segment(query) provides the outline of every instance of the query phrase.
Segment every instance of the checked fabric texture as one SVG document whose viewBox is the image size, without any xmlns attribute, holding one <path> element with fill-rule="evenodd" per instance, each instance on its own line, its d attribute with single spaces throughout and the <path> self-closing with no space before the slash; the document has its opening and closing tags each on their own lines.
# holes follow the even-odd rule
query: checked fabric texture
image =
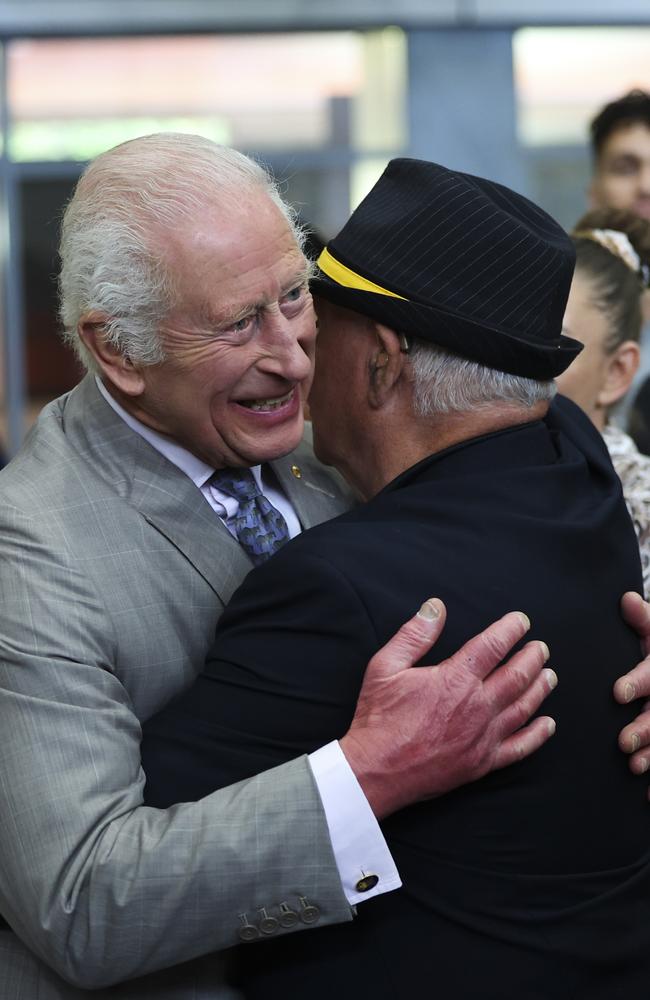
<svg viewBox="0 0 650 1000">
<path fill-rule="evenodd" d="M 288 528 L 285 519 L 271 504 L 261 492 L 250 469 L 219 469 L 213 476 L 211 482 L 224 493 L 238 501 L 239 506 L 233 522 L 236 535 L 240 543 L 255 565 L 259 565 L 276 552 L 289 538 Z"/>
</svg>

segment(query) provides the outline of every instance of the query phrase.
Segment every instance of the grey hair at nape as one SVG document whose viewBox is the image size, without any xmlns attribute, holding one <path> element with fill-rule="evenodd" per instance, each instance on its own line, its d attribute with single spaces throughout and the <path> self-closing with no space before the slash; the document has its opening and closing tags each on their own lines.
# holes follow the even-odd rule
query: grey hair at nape
<svg viewBox="0 0 650 1000">
<path fill-rule="evenodd" d="M 528 409 L 541 401 L 550 401 L 556 393 L 555 380 L 539 380 L 513 375 L 490 368 L 472 360 L 454 354 L 434 344 L 416 339 L 412 343 L 409 356 L 413 386 L 413 404 L 416 415 L 425 419 L 440 414 L 475 411 L 497 403 L 506 403 Z"/>
<path fill-rule="evenodd" d="M 304 240 L 293 209 L 284 201 L 274 178 L 259 164 L 243 154 L 199 136 L 179 133 L 161 133 L 130 140 L 98 156 L 86 169 L 64 214 L 60 242 L 59 308 L 64 340 L 71 345 L 88 371 L 96 371 L 96 363 L 77 334 L 81 316 L 94 313 L 107 317 L 103 332 L 113 348 L 139 365 L 155 364 L 165 359 L 158 330 L 174 303 L 176 294 L 174 278 L 164 258 L 164 232 L 199 214 L 208 206 L 237 206 L 246 192 L 264 191 L 282 212 L 301 247 Z"/>
</svg>

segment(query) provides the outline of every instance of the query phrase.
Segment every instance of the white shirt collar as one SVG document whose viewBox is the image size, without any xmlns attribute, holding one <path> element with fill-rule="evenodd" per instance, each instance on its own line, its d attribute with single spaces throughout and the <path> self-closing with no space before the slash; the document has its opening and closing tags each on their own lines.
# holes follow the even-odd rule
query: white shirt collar
<svg viewBox="0 0 650 1000">
<path fill-rule="evenodd" d="M 203 487 L 216 470 L 204 462 L 182 446 L 165 436 L 148 427 L 126 411 L 113 397 L 108 391 L 100 378 L 95 375 L 95 380 L 99 390 L 105 400 L 133 431 L 146 440 L 151 446 L 191 479 L 198 488 Z M 261 467 L 257 465 L 251 469 L 258 486 L 262 489 Z"/>
</svg>

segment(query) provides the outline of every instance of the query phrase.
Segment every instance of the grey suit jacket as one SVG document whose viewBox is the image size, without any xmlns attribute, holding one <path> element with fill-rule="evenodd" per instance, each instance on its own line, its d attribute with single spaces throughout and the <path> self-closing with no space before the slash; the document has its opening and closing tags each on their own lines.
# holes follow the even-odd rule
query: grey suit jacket
<svg viewBox="0 0 650 1000">
<path fill-rule="evenodd" d="M 89 376 L 70 393 L 47 406 L 18 456 L 0 474 L 0 910 L 11 928 L 0 929 L 0 995 L 3 1000 L 72 997 L 100 988 L 95 997 L 220 998 L 218 950 L 237 944 L 243 914 L 256 923 L 263 906 L 271 916 L 282 901 L 298 911 L 300 895 L 320 909 L 320 924 L 349 920 L 352 914 L 341 887 L 318 795 L 306 757 L 195 802 L 162 811 L 142 806 L 143 775 L 139 760 L 140 723 L 191 681 L 202 664 L 221 610 L 252 564 L 191 481 L 128 427 L 103 399 Z M 305 528 L 340 513 L 349 503 L 344 490 L 320 468 L 308 448 L 302 448 L 272 466 Z"/>
</svg>

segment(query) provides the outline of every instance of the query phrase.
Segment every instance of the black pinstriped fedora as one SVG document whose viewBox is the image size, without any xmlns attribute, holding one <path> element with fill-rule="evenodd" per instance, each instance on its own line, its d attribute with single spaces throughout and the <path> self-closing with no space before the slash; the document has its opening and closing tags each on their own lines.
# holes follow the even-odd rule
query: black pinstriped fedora
<svg viewBox="0 0 650 1000">
<path fill-rule="evenodd" d="M 312 287 L 316 295 L 370 317 L 398 331 L 435 343 L 454 353 L 508 373 L 546 380 L 562 373 L 583 345 L 561 334 L 563 316 L 573 273 L 575 254 L 569 237 L 551 217 L 524 197 L 499 184 L 422 160 L 395 158 L 343 228 L 321 253 Z"/>
</svg>

